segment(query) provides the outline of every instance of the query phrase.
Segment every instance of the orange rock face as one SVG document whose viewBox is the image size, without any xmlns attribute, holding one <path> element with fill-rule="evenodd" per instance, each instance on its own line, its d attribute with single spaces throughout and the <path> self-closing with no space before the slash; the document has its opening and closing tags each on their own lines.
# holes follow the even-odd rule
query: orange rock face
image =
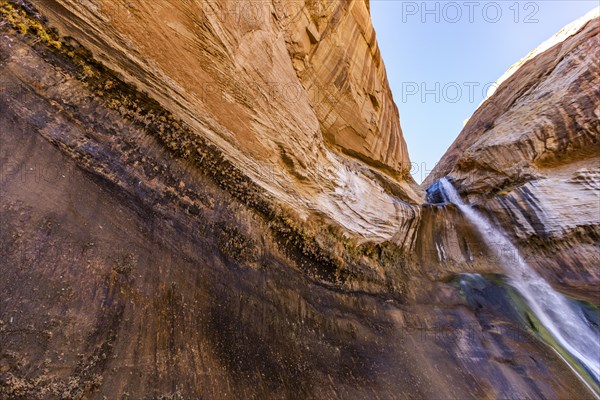
<svg viewBox="0 0 600 400">
<path fill-rule="evenodd" d="M 167 0 L 156 2 L 99 0 L 95 1 L 60 0 L 35 3 L 61 33 L 76 38 L 106 65 L 158 101 L 195 131 L 215 144 L 255 182 L 304 215 L 317 211 L 337 220 L 346 228 L 367 238 L 388 239 L 398 234 L 398 228 L 414 217 L 415 211 L 405 204 L 398 203 L 389 193 L 390 184 L 395 187 L 394 195 L 414 204 L 421 201 L 420 191 L 408 172 L 410 161 L 400 126 L 398 111 L 393 100 L 371 22 L 367 3 L 363 1 L 183 1 Z M 373 174 L 380 176 L 380 180 L 373 180 Z M 372 197 L 366 202 L 365 192 Z"/>
<path fill-rule="evenodd" d="M 530 256 L 531 263 L 554 284 L 597 299 L 600 275 L 596 267 L 600 261 L 597 244 L 600 231 L 600 213 L 598 207 L 598 191 L 600 187 L 600 53 L 600 19 L 596 10 L 565 28 L 509 71 L 497 89 L 479 108 L 470 119 L 461 133 L 424 184 L 428 185 L 442 176 L 450 175 L 465 196 L 487 208 Z"/>
<path fill-rule="evenodd" d="M 460 182 L 465 193 L 487 195 L 494 194 L 504 187 L 514 186 L 552 173 L 553 168 L 562 168 L 569 164 L 584 160 L 590 160 L 600 156 L 599 119 L 600 99 L 598 92 L 600 81 L 600 72 L 597 67 L 600 57 L 598 42 L 600 33 L 599 18 L 580 20 L 571 35 L 565 38 L 558 35 L 557 43 L 534 57 L 529 57 L 513 67 L 515 71 L 502 81 L 497 90 L 479 108 L 470 119 L 463 130 L 424 183 L 429 184 L 445 175 L 450 174 Z"/>
<path fill-rule="evenodd" d="M 0 389 L 0 399 L 198 399 L 379 399 L 590 398 L 590 392 L 569 366 L 540 339 L 529 316 L 499 276 L 503 272 L 495 253 L 457 207 L 438 201 L 422 205 L 420 191 L 402 169 L 408 157 L 369 18 L 367 1 L 52 0 L 35 2 L 41 13 L 25 2 L 0 2 Z M 598 39 L 588 25 L 581 32 L 523 66 L 511 79 L 509 88 L 495 93 L 500 109 L 484 105 L 445 160 L 438 171 L 450 174 L 467 195 L 487 200 L 480 205 L 521 242 L 531 242 L 525 254 L 539 256 L 538 269 L 559 273 L 554 282 L 584 299 L 593 295 L 599 225 L 592 200 L 597 199 L 599 176 L 591 113 L 597 113 L 597 49 L 589 44 Z M 529 131 L 503 135 L 545 121 L 556 129 L 544 129 L 545 145 L 541 150 Z M 514 160 L 530 165 L 527 179 L 515 180 Z M 486 132 L 473 130 L 491 115 L 499 122 Z M 502 178 L 511 183 L 496 197 L 493 190 Z M 71 38 L 52 33 L 52 25 Z M 559 120 L 580 124 L 576 130 Z M 534 143 L 530 152 L 520 141 Z"/>
<path fill-rule="evenodd" d="M 361 161 L 396 178 L 405 176 L 409 158 L 400 127 L 398 111 L 393 101 L 371 23 L 367 4 L 361 0 L 346 2 L 316 1 L 161 1 L 150 4 L 142 1 L 117 2 L 108 0 L 92 1 L 62 0 L 37 4 L 64 33 L 74 36 L 87 46 L 109 66 L 158 99 L 164 105 L 226 150 L 260 178 L 266 170 L 284 168 L 288 175 L 266 183 L 275 186 L 287 179 L 307 180 L 318 184 L 322 177 L 317 170 L 329 167 L 325 153 L 330 150 Z"/>
<path fill-rule="evenodd" d="M 314 8 L 304 8 L 300 18 L 295 18 L 287 30 L 287 44 L 294 66 L 303 85 L 311 94 L 310 99 L 320 99 L 324 94 L 332 101 L 319 101 L 312 104 L 321 125 L 325 141 L 343 153 L 357 158 L 373 166 L 386 170 L 392 174 L 402 172 L 410 160 L 400 127 L 398 111 L 392 98 L 367 7 L 363 1 L 333 2 L 325 0 L 314 2 Z"/>
</svg>

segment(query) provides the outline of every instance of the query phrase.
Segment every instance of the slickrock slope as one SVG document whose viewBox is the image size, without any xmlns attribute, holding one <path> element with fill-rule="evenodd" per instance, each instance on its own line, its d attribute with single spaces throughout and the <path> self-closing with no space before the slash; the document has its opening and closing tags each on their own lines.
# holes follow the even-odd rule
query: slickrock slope
<svg viewBox="0 0 600 400">
<path fill-rule="evenodd" d="M 75 37 L 106 65 L 149 94 L 200 134 L 213 142 L 252 179 L 295 208 L 317 210 L 337 219 L 348 228 L 369 237 L 390 238 L 414 212 L 388 195 L 372 175 L 395 177 L 395 195 L 414 204 L 420 201 L 417 187 L 408 173 L 409 158 L 399 123 L 398 111 L 393 101 L 365 1 L 178 1 L 57 0 L 34 2 L 62 33 Z M 369 193 L 369 204 L 364 203 L 365 193 Z M 352 160 L 364 161 L 371 169 Z"/>
<path fill-rule="evenodd" d="M 217 11 L 195 22 L 188 11 L 200 2 L 128 2 L 131 8 L 109 11 L 100 7 L 121 2 L 47 1 L 36 3 L 71 39 L 61 37 L 43 25 L 39 14 L 28 6 L 29 14 L 0 0 L 0 373 L 0 399 L 297 399 L 402 399 L 589 398 L 589 392 L 560 358 L 541 342 L 527 315 L 513 306 L 514 293 L 493 276 L 488 280 L 458 273 L 495 270 L 479 259 L 478 237 L 454 208 L 410 205 L 412 183 L 396 180 L 402 156 L 401 135 L 394 127 L 396 116 L 363 2 L 341 2 L 318 19 L 307 8 L 284 30 L 278 11 L 285 3 L 272 2 L 275 12 L 264 26 L 221 20 Z M 318 106 L 310 99 L 287 105 L 268 94 L 268 80 L 281 74 L 301 82 L 307 97 L 312 87 L 327 88 L 338 67 L 343 96 L 337 107 Z M 213 78 L 222 92 L 207 91 L 211 101 L 203 101 L 195 84 Z M 247 96 L 231 90 L 233 83 L 252 84 L 265 96 Z M 365 58 L 334 49 L 350 39 Z M 299 65 L 304 32 L 312 47 Z M 348 118 L 361 141 L 340 121 Z M 273 166 L 273 177 L 266 180 L 265 164 Z M 375 116 L 371 124 L 360 122 L 368 114 Z M 318 50 L 319 43 L 329 43 L 330 51 Z M 211 7 L 233 4 L 210 1 Z M 353 58 L 365 64 L 348 65 Z"/>
<path fill-rule="evenodd" d="M 509 71 L 497 89 L 479 108 L 470 119 L 461 133 L 424 184 L 426 186 L 442 176 L 450 175 L 463 194 L 487 209 L 521 245 L 533 264 L 556 285 L 566 290 L 576 290 L 600 304 L 600 269 L 600 181 L 600 22 L 597 9 L 564 30 Z"/>
</svg>

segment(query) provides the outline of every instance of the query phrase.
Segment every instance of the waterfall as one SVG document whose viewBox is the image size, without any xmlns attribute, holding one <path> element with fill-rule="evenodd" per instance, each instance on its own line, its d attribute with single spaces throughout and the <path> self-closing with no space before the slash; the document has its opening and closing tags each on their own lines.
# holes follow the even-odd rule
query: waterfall
<svg viewBox="0 0 600 400">
<path fill-rule="evenodd" d="M 523 260 L 517 249 L 507 237 L 490 223 L 485 217 L 469 205 L 465 204 L 454 187 L 445 177 L 439 181 L 443 195 L 447 201 L 456 205 L 466 217 L 477 229 L 488 247 L 501 247 L 500 259 L 509 279 L 509 283 L 521 294 L 539 320 L 560 346 L 581 364 L 588 372 L 596 384 L 600 385 L 600 334 L 590 326 L 582 312 L 574 307 L 569 300 L 555 290 Z"/>
</svg>

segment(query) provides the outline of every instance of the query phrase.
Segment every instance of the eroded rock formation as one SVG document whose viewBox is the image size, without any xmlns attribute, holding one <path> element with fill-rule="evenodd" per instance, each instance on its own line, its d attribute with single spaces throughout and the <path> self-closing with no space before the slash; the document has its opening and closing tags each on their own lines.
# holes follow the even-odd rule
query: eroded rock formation
<svg viewBox="0 0 600 400">
<path fill-rule="evenodd" d="M 600 27 L 598 11 L 594 11 L 570 25 L 541 47 L 545 51 L 536 51 L 512 68 L 493 94 L 479 108 L 470 119 L 461 133 L 423 185 L 428 185 L 440 177 L 450 175 L 463 193 L 488 211 L 521 245 L 531 262 L 549 279 L 563 289 L 576 290 L 598 302 L 600 253 L 599 249 L 600 229 Z"/>
<path fill-rule="evenodd" d="M 371 175 L 392 176 L 404 200 L 419 202 L 418 189 L 406 171 L 410 161 L 400 128 L 397 108 L 393 101 L 366 4 L 363 0 L 347 1 L 166 1 L 151 4 L 144 1 L 97 1 L 62 0 L 35 2 L 63 34 L 75 37 L 106 65 L 158 101 L 201 135 L 212 141 L 254 181 L 297 208 L 321 211 L 341 220 L 349 228 L 369 237 L 390 238 L 398 224 L 413 213 L 390 198 Z M 364 193 L 371 193 L 369 201 L 379 203 L 380 219 L 363 201 Z M 358 165 L 352 159 L 368 163 Z"/>
<path fill-rule="evenodd" d="M 422 205 L 422 193 L 402 171 L 408 157 L 368 14 L 368 2 L 265 2 L 267 13 L 246 15 L 250 2 L 39 1 L 22 9 L 1 0 L 0 82 L 1 238 L 0 321 L 0 397 L 9 399 L 62 398 L 257 398 L 588 398 L 590 393 L 563 361 L 540 341 L 528 315 L 513 308 L 511 291 L 496 278 L 485 281 L 461 272 L 499 273 L 477 234 L 453 206 Z M 493 197 L 482 205 L 502 218 L 502 198 Z M 298 89 L 292 103 L 280 89 L 282 83 Z M 594 259 L 596 249 L 590 244 L 588 256 L 577 255 L 582 263 Z M 581 250 L 563 241 L 549 249 Z M 568 179 L 589 182 L 589 174 L 583 172 Z M 467 182 L 451 170 L 456 183 Z"/>
</svg>

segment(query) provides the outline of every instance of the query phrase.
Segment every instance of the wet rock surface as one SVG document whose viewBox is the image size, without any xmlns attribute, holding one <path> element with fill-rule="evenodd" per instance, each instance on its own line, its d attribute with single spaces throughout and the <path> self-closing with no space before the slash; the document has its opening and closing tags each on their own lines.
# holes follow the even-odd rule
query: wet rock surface
<svg viewBox="0 0 600 400">
<path fill-rule="evenodd" d="M 252 170 L 230 161 L 236 153 L 204 139 L 204 131 L 151 96 L 122 81 L 118 73 L 98 64 L 79 44 L 31 28 L 26 35 L 3 23 L 0 46 L 0 151 L 1 169 L 0 398 L 89 398 L 173 399 L 220 398 L 398 398 L 464 399 L 499 398 L 589 398 L 590 394 L 561 359 L 505 308 L 503 292 L 493 285 L 476 281 L 462 288 L 456 281 L 462 272 L 499 272 L 477 235 L 452 205 L 420 207 L 409 202 L 407 187 L 356 161 L 343 160 L 338 187 L 351 186 L 356 194 L 370 193 L 357 180 L 379 188 L 374 198 L 359 199 L 383 221 L 374 223 L 368 213 L 357 216 L 366 230 L 380 227 L 379 242 L 365 241 L 351 223 L 322 211 L 309 217 L 292 211 L 286 197 L 254 181 Z M 42 9 L 80 22 L 95 2 L 46 2 Z M 366 16 L 363 4 L 341 7 L 331 18 L 350 24 Z M 320 199 L 333 210 L 348 211 L 348 195 L 341 200 Z M 311 26 L 306 30 L 311 46 L 326 36 Z M 124 64 L 122 72 L 139 73 L 134 64 Z M 384 217 L 387 204 L 395 226 Z M 391 107 L 376 98 L 381 110 Z M 107 45 L 99 35 L 97 48 Z M 177 98 L 163 93 L 158 99 Z"/>
<path fill-rule="evenodd" d="M 566 28 L 529 56 L 511 68 L 496 90 L 479 108 L 469 120 L 464 129 L 423 185 L 428 186 L 442 176 L 449 175 L 464 196 L 476 203 L 511 236 L 534 267 L 560 290 L 567 291 L 599 304 L 600 218 L 598 177 L 600 162 L 600 73 L 598 66 L 600 59 L 600 22 L 597 9 Z"/>
</svg>

